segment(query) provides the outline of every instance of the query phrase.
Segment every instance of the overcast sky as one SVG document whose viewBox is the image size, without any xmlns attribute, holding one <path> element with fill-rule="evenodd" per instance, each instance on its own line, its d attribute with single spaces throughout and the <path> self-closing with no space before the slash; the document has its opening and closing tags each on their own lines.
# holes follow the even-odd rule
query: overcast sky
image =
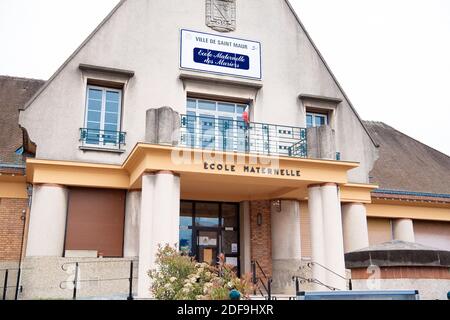
<svg viewBox="0 0 450 320">
<path fill-rule="evenodd" d="M 298 14 L 359 113 L 363 119 L 382 121 L 450 156 L 450 0 L 291 0 Z M 116 4 L 118 0 L 0 0 L 0 74 L 45 79 L 50 77 Z"/>
</svg>

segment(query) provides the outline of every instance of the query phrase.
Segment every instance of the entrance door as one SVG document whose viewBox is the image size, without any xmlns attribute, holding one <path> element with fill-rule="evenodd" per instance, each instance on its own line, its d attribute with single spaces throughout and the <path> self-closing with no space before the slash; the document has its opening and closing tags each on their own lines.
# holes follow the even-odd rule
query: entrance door
<svg viewBox="0 0 450 320">
<path fill-rule="evenodd" d="M 217 262 L 217 258 L 219 255 L 219 234 L 217 231 L 205 230 L 197 230 L 197 260 L 202 263 L 204 262 L 214 266 Z"/>
<path fill-rule="evenodd" d="M 239 271 L 239 258 L 240 254 L 239 233 L 239 204 L 235 203 L 210 202 L 190 201 L 181 201 L 180 226 L 180 249 L 193 257 L 200 262 L 205 262 L 213 265 L 217 263 L 219 255 L 224 254 L 225 258 L 225 263 L 234 266 L 237 274 Z"/>
</svg>

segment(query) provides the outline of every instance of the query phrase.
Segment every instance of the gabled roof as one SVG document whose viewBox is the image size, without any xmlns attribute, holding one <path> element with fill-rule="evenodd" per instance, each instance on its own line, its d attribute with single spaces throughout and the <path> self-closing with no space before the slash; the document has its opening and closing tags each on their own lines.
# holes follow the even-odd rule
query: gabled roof
<svg viewBox="0 0 450 320">
<path fill-rule="evenodd" d="M 288 0 L 284 0 L 295 17 L 300 26 L 316 52 L 327 70 L 339 89 L 352 110 L 362 126 L 375 146 L 379 147 L 378 143 L 373 138 L 370 131 L 369 131 L 364 122 L 358 113 L 350 100 L 348 96 L 339 82 L 321 53 L 303 24 L 295 11 L 293 7 Z"/>
<path fill-rule="evenodd" d="M 22 165 L 22 157 L 15 152 L 22 146 L 23 140 L 23 133 L 18 123 L 19 113 L 19 109 L 44 85 L 45 81 L 41 80 L 22 78 L 4 76 L 0 76 L 0 161 L 0 165 Z"/>
<path fill-rule="evenodd" d="M 359 115 L 345 92 L 335 76 L 326 62 L 323 56 L 320 52 L 309 34 L 290 3 L 289 0 L 284 0 L 288 7 L 291 11 L 294 16 L 314 49 L 323 63 L 325 67 L 334 81 L 357 118 L 373 143 L 377 147 L 376 141 L 371 137 L 370 131 L 366 128 L 364 123 Z M 108 21 L 115 13 L 127 0 L 121 0 L 113 9 L 108 15 L 98 26 L 87 38 L 75 51 L 54 74 L 40 90 L 24 105 L 23 110 L 27 109 L 33 102 L 46 88 L 57 76 L 64 68 L 82 49 L 94 36 Z"/>
<path fill-rule="evenodd" d="M 95 35 L 109 20 L 115 13 L 127 0 L 121 0 L 112 10 L 102 21 L 97 27 L 86 39 L 61 66 L 37 92 L 22 106 L 21 110 L 27 109 L 34 101 L 50 84 L 70 62 L 86 45 Z"/>
<path fill-rule="evenodd" d="M 450 194 L 450 157 L 412 138 L 381 122 L 364 122 L 379 145 L 379 158 L 370 174 L 372 183 L 379 185 L 381 190 L 407 191 L 421 193 L 428 193 L 444 195 Z"/>
</svg>

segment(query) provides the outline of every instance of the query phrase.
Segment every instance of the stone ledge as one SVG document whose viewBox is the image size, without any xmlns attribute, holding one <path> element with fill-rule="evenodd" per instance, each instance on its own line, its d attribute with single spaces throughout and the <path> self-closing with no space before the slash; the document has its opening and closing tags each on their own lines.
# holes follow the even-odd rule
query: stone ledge
<svg viewBox="0 0 450 320">
<path fill-rule="evenodd" d="M 103 152 L 113 153 L 122 154 L 126 152 L 126 150 L 120 149 L 111 149 L 105 148 L 87 147 L 80 147 L 78 148 L 82 151 L 86 151 Z"/>
</svg>

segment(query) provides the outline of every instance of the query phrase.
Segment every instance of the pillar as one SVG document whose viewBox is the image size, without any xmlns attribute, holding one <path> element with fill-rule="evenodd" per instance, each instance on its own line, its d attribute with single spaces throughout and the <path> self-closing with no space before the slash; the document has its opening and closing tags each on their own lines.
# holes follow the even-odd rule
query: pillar
<svg viewBox="0 0 450 320">
<path fill-rule="evenodd" d="M 309 194 L 308 205 L 308 209 L 310 217 L 311 252 L 312 261 L 325 266 L 325 254 L 323 217 L 322 200 L 321 189 L 319 185 L 313 185 L 308 188 Z M 326 277 L 325 270 L 317 266 L 313 265 L 312 270 L 312 278 L 323 283 L 326 283 Z M 317 284 L 314 284 L 314 290 L 319 291 L 325 288 Z"/>
<path fill-rule="evenodd" d="M 335 131 L 329 126 L 323 126 L 319 127 L 307 128 L 307 142 L 308 140 L 307 149 L 308 157 L 318 159 L 325 159 L 336 160 L 336 146 Z"/>
<path fill-rule="evenodd" d="M 300 224 L 300 205 L 298 201 L 281 201 L 281 211 L 273 205 L 271 211 L 272 254 L 272 263 L 273 287 L 274 293 L 281 294 L 295 294 L 295 287 L 292 278 L 298 271 L 301 265 L 301 247 Z"/>
<path fill-rule="evenodd" d="M 133 190 L 128 191 L 126 199 L 125 221 L 124 244 L 124 257 L 129 258 L 139 257 L 139 228 L 141 205 L 141 191 Z"/>
<path fill-rule="evenodd" d="M 155 260 L 159 245 L 163 246 L 167 244 L 173 246 L 177 245 L 179 238 L 180 188 L 180 178 L 171 172 L 159 172 L 154 174 L 145 174 L 142 179 L 141 214 L 139 232 L 139 261 L 138 284 L 138 298 L 143 299 L 147 299 L 151 298 L 151 280 L 148 275 L 148 271 L 156 269 Z"/>
<path fill-rule="evenodd" d="M 324 229 L 325 250 L 326 254 L 325 259 L 327 268 L 334 272 L 327 271 L 327 280 L 326 284 L 340 290 L 346 290 L 347 288 L 345 263 L 342 225 L 341 208 L 337 185 L 329 182 L 321 187 Z"/>
<path fill-rule="evenodd" d="M 345 253 L 356 251 L 361 249 L 369 247 L 368 229 L 367 222 L 367 218 L 366 209 L 364 205 L 360 203 L 350 203 L 342 205 L 342 212 L 344 244 L 344 249 Z"/>
<path fill-rule="evenodd" d="M 394 240 L 400 240 L 402 241 L 414 243 L 415 242 L 415 238 L 413 225 L 413 221 L 410 219 L 397 219 L 393 221 L 393 232 Z"/>
<path fill-rule="evenodd" d="M 30 215 L 29 228 L 26 255 L 29 257 L 62 257 L 64 253 L 66 222 L 68 203 L 68 191 L 64 186 L 56 185 L 35 185 L 33 189 L 32 203 Z"/>
<path fill-rule="evenodd" d="M 241 272 L 243 274 L 248 274 L 252 272 L 251 267 L 251 232 L 250 209 L 250 205 L 248 201 L 240 203 L 240 238 Z"/>
</svg>

